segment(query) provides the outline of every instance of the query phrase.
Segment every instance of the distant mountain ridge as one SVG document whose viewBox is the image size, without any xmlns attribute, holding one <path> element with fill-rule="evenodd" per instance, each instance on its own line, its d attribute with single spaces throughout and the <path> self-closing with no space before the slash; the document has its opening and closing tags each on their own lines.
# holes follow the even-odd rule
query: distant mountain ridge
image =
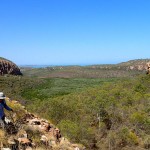
<svg viewBox="0 0 150 150">
<path fill-rule="evenodd" d="M 150 61 L 150 59 L 133 59 L 135 60 L 131 60 L 123 62 L 122 62 L 115 64 L 98 64 L 95 66 L 115 66 L 118 65 L 116 66 L 120 65 L 124 66 L 136 64 L 145 64 Z M 89 66 L 91 66 L 90 64 Z M 93 65 L 92 64 L 92 66 L 93 66 Z"/>
<path fill-rule="evenodd" d="M 57 77 L 64 78 L 96 78 L 121 77 L 125 77 L 134 76 L 140 74 L 145 73 L 147 68 L 147 62 L 150 62 L 150 59 L 138 59 L 134 60 L 131 60 L 129 61 L 116 64 L 102 64 L 83 66 L 48 66 L 39 68 L 37 67 L 35 68 L 31 66 L 29 67 L 21 67 L 21 70 L 25 76 L 32 76 L 46 78 L 53 78 Z"/>
<path fill-rule="evenodd" d="M 18 66 L 14 63 L 13 62 L 2 57 L 0 57 L 0 75 L 10 74 L 13 75 L 22 75 L 22 74 Z"/>
<path fill-rule="evenodd" d="M 136 59 L 134 60 L 130 60 L 128 61 L 115 64 L 101 64 L 85 65 L 82 66 L 78 65 L 63 65 L 65 66 L 61 65 L 55 65 L 57 66 L 53 65 L 20 65 L 20 68 L 42 68 L 51 67 L 55 68 L 68 67 L 66 68 L 71 67 L 82 67 L 80 68 L 84 67 L 82 68 L 87 67 L 93 67 L 93 66 L 97 67 L 99 66 L 103 68 L 113 67 L 117 67 L 115 66 L 120 67 L 118 66 L 123 67 L 129 67 L 133 65 L 133 66 L 137 66 L 140 65 L 144 67 L 143 70 L 145 67 L 147 62 L 150 62 L 150 59 Z"/>
</svg>

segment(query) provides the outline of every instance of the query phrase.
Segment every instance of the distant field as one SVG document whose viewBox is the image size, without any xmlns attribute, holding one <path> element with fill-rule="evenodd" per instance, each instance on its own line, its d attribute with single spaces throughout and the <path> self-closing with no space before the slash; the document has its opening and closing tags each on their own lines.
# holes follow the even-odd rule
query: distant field
<svg viewBox="0 0 150 150">
<path fill-rule="evenodd" d="M 25 75 L 24 76 L 32 77 L 47 78 L 106 78 L 123 77 L 131 77 L 144 73 L 142 69 L 142 71 L 138 70 L 128 70 L 125 68 L 119 68 L 119 69 L 116 67 L 105 68 L 95 67 L 79 67 L 74 66 L 70 67 L 58 67 L 36 68 L 21 68 L 21 72 Z"/>
<path fill-rule="evenodd" d="M 38 86 L 28 90 L 27 88 L 23 95 L 23 96 L 29 99 L 36 98 L 34 97 L 41 99 L 56 97 L 69 94 L 71 93 L 78 92 L 85 90 L 88 88 L 99 86 L 100 86 L 104 83 L 109 82 L 113 82 L 122 79 L 115 78 L 101 79 L 97 79 L 79 78 L 71 78 L 67 79 L 63 78 L 46 78 L 48 79 L 43 79 L 44 83 Z"/>
<path fill-rule="evenodd" d="M 25 98 L 28 102 L 33 98 L 39 98 L 43 99 L 45 98 L 56 97 L 69 94 L 74 92 L 78 92 L 82 90 L 84 90 L 91 87 L 101 86 L 103 83 L 108 82 L 114 82 L 118 80 L 124 80 L 121 78 L 76 78 L 45 78 L 41 79 L 32 77 L 32 78 L 27 77 L 11 76 L 6 77 L 2 76 L 0 76 L 0 87 L 1 91 L 3 91 L 11 98 L 15 98 L 19 100 L 23 99 Z"/>
</svg>

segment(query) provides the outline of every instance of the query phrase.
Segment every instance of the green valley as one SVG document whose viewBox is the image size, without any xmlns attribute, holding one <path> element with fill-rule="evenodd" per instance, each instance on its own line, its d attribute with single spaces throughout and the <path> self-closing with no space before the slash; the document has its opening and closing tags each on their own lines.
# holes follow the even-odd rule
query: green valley
<svg viewBox="0 0 150 150">
<path fill-rule="evenodd" d="M 0 87 L 6 94 L 8 96 L 16 99 L 26 106 L 29 111 L 49 120 L 57 126 L 58 126 L 64 136 L 70 139 L 70 141 L 84 144 L 89 149 L 112 149 L 117 150 L 125 148 L 129 150 L 132 149 L 149 148 L 150 134 L 150 115 L 149 117 L 150 109 L 150 76 L 143 75 L 132 78 L 67 78 L 69 79 L 61 78 L 45 78 L 43 79 L 35 78 L 7 76 L 8 77 L 0 76 Z"/>
</svg>

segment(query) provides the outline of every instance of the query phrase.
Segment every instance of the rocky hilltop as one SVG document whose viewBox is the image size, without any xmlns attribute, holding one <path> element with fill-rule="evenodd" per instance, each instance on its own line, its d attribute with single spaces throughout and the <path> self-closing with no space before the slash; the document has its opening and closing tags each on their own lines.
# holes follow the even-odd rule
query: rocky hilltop
<svg viewBox="0 0 150 150">
<path fill-rule="evenodd" d="M 126 68 L 126 70 L 134 70 L 145 71 L 147 68 L 148 64 L 150 61 L 150 59 L 137 59 L 135 60 L 130 60 L 130 61 L 117 64 L 117 66 L 121 68 L 122 67 Z"/>
<path fill-rule="evenodd" d="M 22 75 L 22 74 L 18 66 L 14 63 L 4 58 L 0 57 L 0 75 L 10 74 L 13 75 Z"/>
</svg>

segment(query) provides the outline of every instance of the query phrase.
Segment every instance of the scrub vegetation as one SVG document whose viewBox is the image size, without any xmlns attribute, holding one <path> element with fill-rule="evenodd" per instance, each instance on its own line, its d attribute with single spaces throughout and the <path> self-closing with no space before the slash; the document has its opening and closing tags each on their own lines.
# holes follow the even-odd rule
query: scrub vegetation
<svg viewBox="0 0 150 150">
<path fill-rule="evenodd" d="M 67 79 L 61 78 L 47 78 L 45 79 L 9 76 L 5 77 L 4 76 L 0 77 L 0 89 L 5 92 L 8 97 L 18 100 L 31 112 L 47 119 L 59 127 L 63 136 L 68 137 L 70 141 L 84 144 L 89 149 L 117 150 L 124 149 L 150 149 L 150 79 L 150 75 L 143 75 L 132 78 L 104 78 L 106 79 L 72 78 Z"/>
<path fill-rule="evenodd" d="M 87 88 L 83 90 L 75 91 L 64 95 L 61 93 L 54 97 L 44 98 L 42 95 L 36 98 L 32 97 L 30 105 L 28 105 L 28 109 L 41 115 L 48 119 L 51 119 L 52 122 L 58 126 L 64 135 L 74 142 L 82 143 L 91 149 L 107 149 L 111 148 L 114 149 L 118 149 L 121 147 L 132 147 L 130 148 L 138 147 L 149 148 L 150 122 L 150 115 L 149 117 L 150 109 L 150 76 L 147 76 L 134 79 L 127 79 L 116 81 L 108 82 L 108 81 L 102 84 L 99 83 L 99 86 Z M 41 88 L 42 89 L 35 89 L 32 91 L 25 93 L 25 95 L 32 95 L 32 93 L 36 93 L 36 95 L 40 95 L 40 93 L 46 93 L 45 89 Z"/>
</svg>

